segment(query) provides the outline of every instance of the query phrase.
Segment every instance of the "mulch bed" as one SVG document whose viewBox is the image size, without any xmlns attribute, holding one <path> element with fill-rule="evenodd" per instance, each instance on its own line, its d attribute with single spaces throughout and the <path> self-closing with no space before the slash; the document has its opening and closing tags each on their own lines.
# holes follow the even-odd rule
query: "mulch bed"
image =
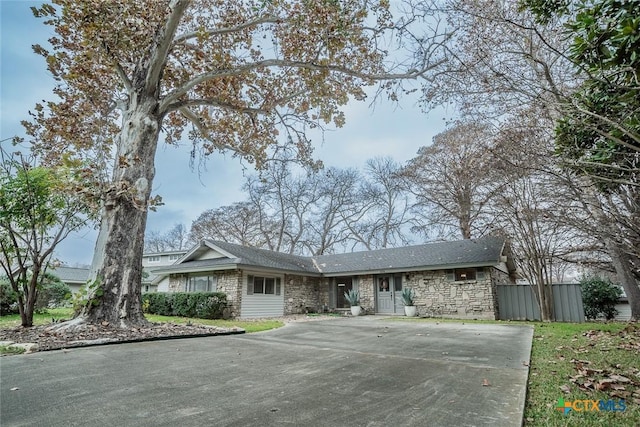
<svg viewBox="0 0 640 427">
<path fill-rule="evenodd" d="M 108 325 L 85 325 L 69 330 L 56 331 L 49 325 L 36 326 L 29 328 L 18 327 L 10 329 L 0 329 L 0 341 L 8 341 L 21 344 L 28 343 L 37 344 L 29 351 L 43 351 L 117 343 L 147 341 L 177 338 L 196 337 L 245 333 L 242 328 L 224 328 L 200 325 L 180 325 L 168 323 L 149 323 L 148 326 L 138 328 L 124 329 L 115 328 Z"/>
</svg>

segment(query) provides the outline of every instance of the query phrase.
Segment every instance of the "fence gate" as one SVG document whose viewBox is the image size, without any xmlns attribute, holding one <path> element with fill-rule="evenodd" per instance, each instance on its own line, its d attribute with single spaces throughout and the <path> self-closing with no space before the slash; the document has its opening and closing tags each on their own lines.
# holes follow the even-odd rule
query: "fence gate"
<svg viewBox="0 0 640 427">
<path fill-rule="evenodd" d="M 499 320 L 541 320 L 540 310 L 537 301 L 534 287 L 530 285 L 497 285 L 497 292 L 499 315 Z M 551 289 L 553 305 L 553 313 L 555 321 L 570 322 L 584 322 L 584 312 L 581 289 L 579 284 L 552 284 Z"/>
</svg>

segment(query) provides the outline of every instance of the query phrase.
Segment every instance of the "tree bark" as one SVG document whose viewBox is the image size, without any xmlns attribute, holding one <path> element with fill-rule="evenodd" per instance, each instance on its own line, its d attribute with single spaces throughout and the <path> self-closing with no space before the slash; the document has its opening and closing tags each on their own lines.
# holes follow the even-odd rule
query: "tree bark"
<svg viewBox="0 0 640 427">
<path fill-rule="evenodd" d="M 628 255 L 619 244 L 609 237 L 606 237 L 605 242 L 608 253 L 612 259 L 612 263 L 619 281 L 623 288 L 627 296 L 631 311 L 631 320 L 640 321 L 640 287 L 632 270 L 631 263 Z"/>
<path fill-rule="evenodd" d="M 147 324 L 142 311 L 141 297 L 142 259 L 148 204 L 155 171 L 154 162 L 161 121 L 157 111 L 157 102 L 151 97 L 138 103 L 133 100 L 124 115 L 122 131 L 120 133 L 113 181 L 102 209 L 101 227 L 96 244 L 92 266 L 91 278 L 94 288 L 89 294 L 89 300 L 79 317 L 90 323 L 108 322 L 113 326 L 125 328 Z"/>
</svg>

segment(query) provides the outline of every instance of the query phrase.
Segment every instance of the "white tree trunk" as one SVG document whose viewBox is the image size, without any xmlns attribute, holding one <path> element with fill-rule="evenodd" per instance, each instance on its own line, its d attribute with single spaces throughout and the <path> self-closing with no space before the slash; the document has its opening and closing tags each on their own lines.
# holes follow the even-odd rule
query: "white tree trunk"
<svg viewBox="0 0 640 427">
<path fill-rule="evenodd" d="M 152 99 L 138 103 L 133 100 L 124 115 L 122 130 L 119 137 L 113 181 L 102 210 L 101 226 L 95 249 L 91 277 L 96 289 L 90 296 L 89 302 L 81 314 L 81 318 L 91 323 L 108 322 L 113 326 L 125 328 L 146 323 L 141 306 L 142 259 L 148 203 L 155 171 L 154 163 L 160 128 L 161 118 L 157 116 L 157 103 Z"/>
</svg>

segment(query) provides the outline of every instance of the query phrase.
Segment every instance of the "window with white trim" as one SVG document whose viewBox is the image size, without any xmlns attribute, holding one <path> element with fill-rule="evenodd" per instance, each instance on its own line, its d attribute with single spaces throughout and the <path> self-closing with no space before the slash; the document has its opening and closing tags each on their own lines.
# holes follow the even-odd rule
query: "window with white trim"
<svg viewBox="0 0 640 427">
<path fill-rule="evenodd" d="M 147 259 L 149 263 L 155 263 L 160 262 L 161 258 L 160 256 L 149 256 Z"/>
<path fill-rule="evenodd" d="M 168 257 L 169 261 L 175 261 L 179 259 L 180 258 L 180 254 L 170 254 Z"/>
<path fill-rule="evenodd" d="M 215 292 L 217 287 L 217 277 L 213 275 L 190 275 L 187 280 L 185 288 L 185 292 Z"/>
<path fill-rule="evenodd" d="M 256 276 L 250 275 L 247 278 L 247 295 L 259 294 L 270 295 L 281 295 L 281 277 Z"/>
</svg>

